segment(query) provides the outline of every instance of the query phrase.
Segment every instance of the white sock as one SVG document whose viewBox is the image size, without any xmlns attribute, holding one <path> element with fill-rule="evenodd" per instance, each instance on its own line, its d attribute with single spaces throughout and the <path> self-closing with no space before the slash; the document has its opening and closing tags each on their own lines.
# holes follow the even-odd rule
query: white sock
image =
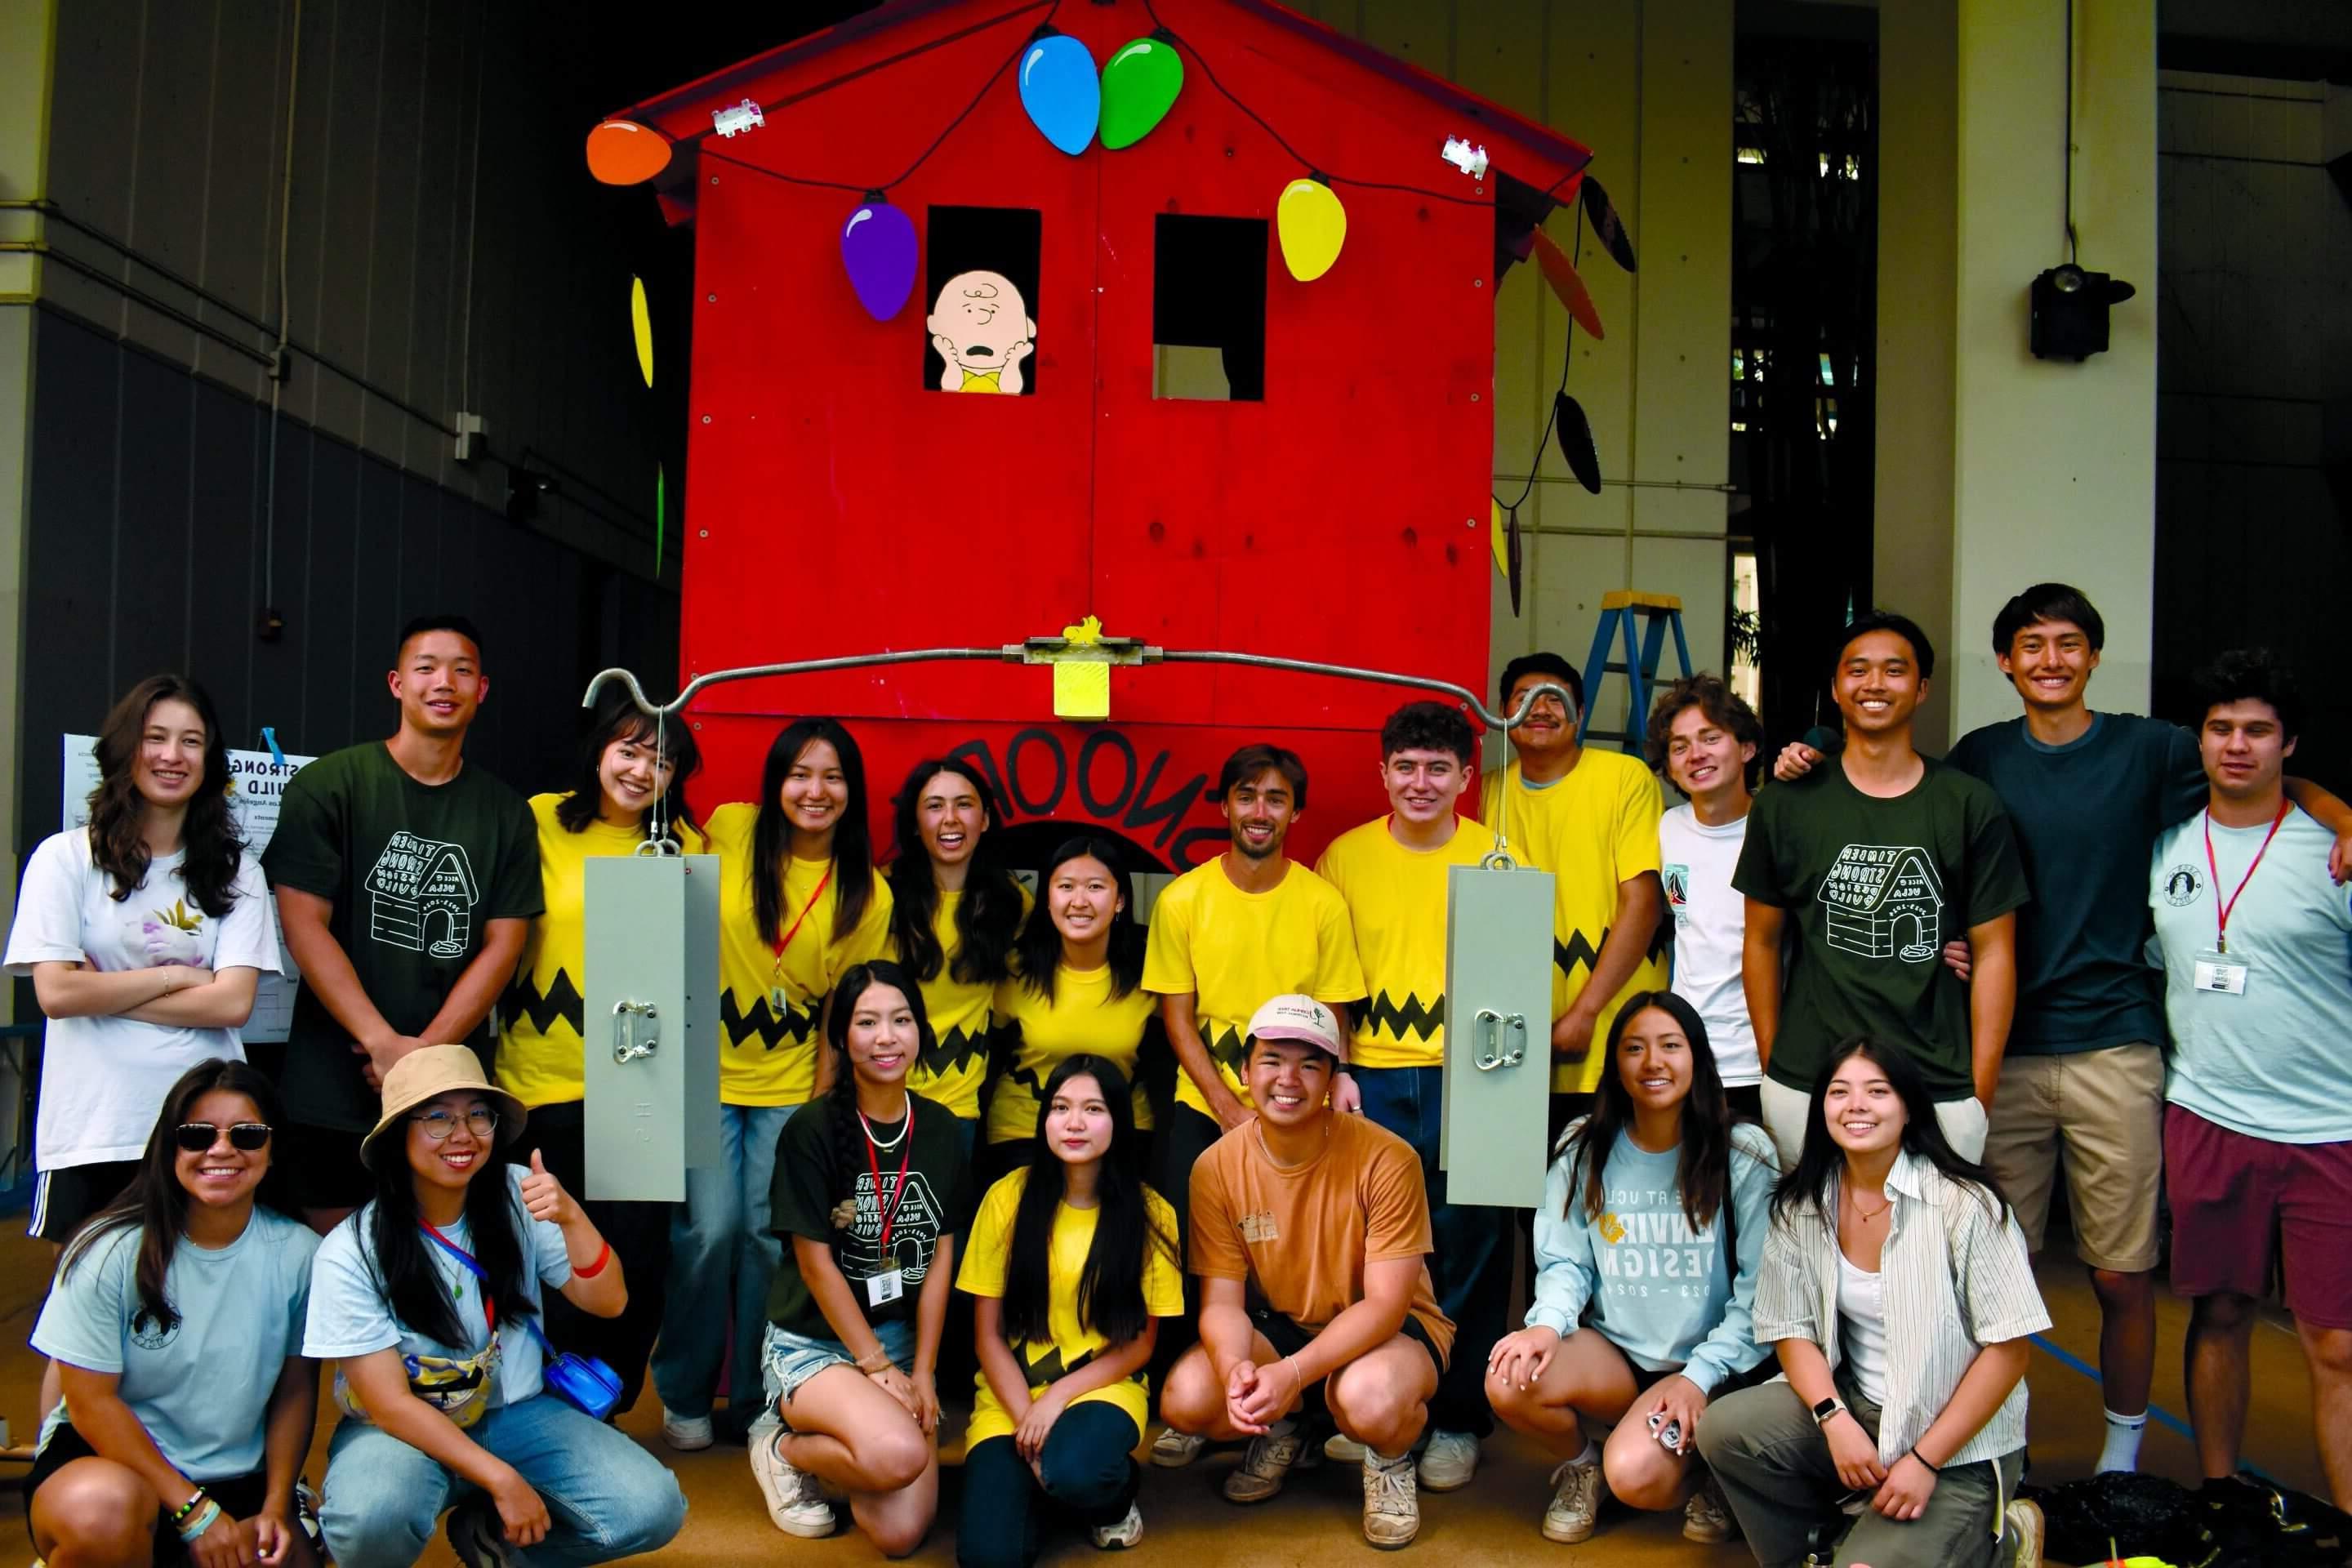
<svg viewBox="0 0 2352 1568">
<path fill-rule="evenodd" d="M 1577 1455 L 1571 1457 L 1568 1462 L 1576 1465 L 1582 1465 L 1597 1463 L 1601 1458 L 1598 1445 L 1589 1437 L 1584 1447 Z"/>
<path fill-rule="evenodd" d="M 1285 1417 L 1269 1424 L 1266 1435 L 1270 1436 L 1288 1436 L 1297 1431 L 1298 1424 L 1296 1418 Z"/>
<path fill-rule="evenodd" d="M 1381 1469 L 1392 1469 L 1410 1462 L 1412 1457 L 1411 1447 L 1396 1456 L 1384 1455 L 1366 1446 L 1367 1463 Z"/>
<path fill-rule="evenodd" d="M 2122 1415 L 2110 1409 L 2105 1411 L 2105 1435 L 2101 1455 L 2095 1467 L 2095 1473 L 2136 1471 L 2138 1453 L 2147 1418 L 2145 1413 L 2136 1415 Z"/>
</svg>

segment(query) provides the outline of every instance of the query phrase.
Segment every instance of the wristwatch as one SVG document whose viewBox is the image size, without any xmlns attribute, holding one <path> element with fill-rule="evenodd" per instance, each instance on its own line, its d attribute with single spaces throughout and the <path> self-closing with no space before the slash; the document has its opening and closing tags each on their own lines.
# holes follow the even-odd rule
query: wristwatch
<svg viewBox="0 0 2352 1568">
<path fill-rule="evenodd" d="M 1811 1414 L 1818 1426 L 1824 1426 L 1828 1420 L 1839 1414 L 1847 1412 L 1848 1408 L 1841 1398 L 1833 1394 L 1812 1405 Z"/>
</svg>

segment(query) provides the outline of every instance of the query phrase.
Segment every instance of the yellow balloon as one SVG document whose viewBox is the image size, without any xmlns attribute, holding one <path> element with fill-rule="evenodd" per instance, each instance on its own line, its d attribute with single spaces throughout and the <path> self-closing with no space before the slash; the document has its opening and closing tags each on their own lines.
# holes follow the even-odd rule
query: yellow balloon
<svg viewBox="0 0 2352 1568">
<path fill-rule="evenodd" d="M 649 389 L 653 383 L 653 348 L 646 293 L 641 278 L 632 278 L 631 311 L 633 333 L 637 362 L 646 386 Z"/>
<path fill-rule="evenodd" d="M 1345 237 L 1347 223 L 1345 211 L 1331 187 L 1317 180 L 1304 177 L 1292 181 L 1283 191 L 1277 204 L 1277 233 L 1285 260 L 1294 279 L 1311 282 L 1328 271 L 1339 255 Z"/>
</svg>

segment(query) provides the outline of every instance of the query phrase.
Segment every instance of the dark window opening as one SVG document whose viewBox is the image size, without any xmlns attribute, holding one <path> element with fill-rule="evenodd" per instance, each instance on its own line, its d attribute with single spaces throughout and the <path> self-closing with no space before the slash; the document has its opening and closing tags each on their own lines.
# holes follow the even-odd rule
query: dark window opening
<svg viewBox="0 0 2352 1568">
<path fill-rule="evenodd" d="M 1165 214 L 1156 215 L 1153 309 L 1153 396 L 1159 398 L 1224 401 L 1263 401 L 1265 394 L 1265 348 L 1268 225 L 1265 220 Z"/>
<path fill-rule="evenodd" d="M 932 205 L 927 215 L 923 374 L 925 387 L 957 392 L 1034 395 L 1039 380 L 1037 301 L 1042 240 L 1042 214 L 1036 209 Z"/>
</svg>

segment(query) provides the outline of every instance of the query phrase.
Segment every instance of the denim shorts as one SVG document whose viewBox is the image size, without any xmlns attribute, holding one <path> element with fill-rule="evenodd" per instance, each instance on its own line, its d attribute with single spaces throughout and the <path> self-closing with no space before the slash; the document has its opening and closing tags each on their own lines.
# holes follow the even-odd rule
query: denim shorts
<svg viewBox="0 0 2352 1568">
<path fill-rule="evenodd" d="M 777 1401 L 789 1402 L 800 1386 L 817 1373 L 835 1365 L 856 1365 L 856 1359 L 844 1343 L 832 1338 L 802 1336 L 783 1330 L 772 1322 L 766 1326 L 762 1354 L 764 1391 L 772 1405 Z M 910 1374 L 917 1327 L 911 1321 L 895 1320 L 875 1327 L 876 1335 L 892 1362 Z"/>
</svg>

